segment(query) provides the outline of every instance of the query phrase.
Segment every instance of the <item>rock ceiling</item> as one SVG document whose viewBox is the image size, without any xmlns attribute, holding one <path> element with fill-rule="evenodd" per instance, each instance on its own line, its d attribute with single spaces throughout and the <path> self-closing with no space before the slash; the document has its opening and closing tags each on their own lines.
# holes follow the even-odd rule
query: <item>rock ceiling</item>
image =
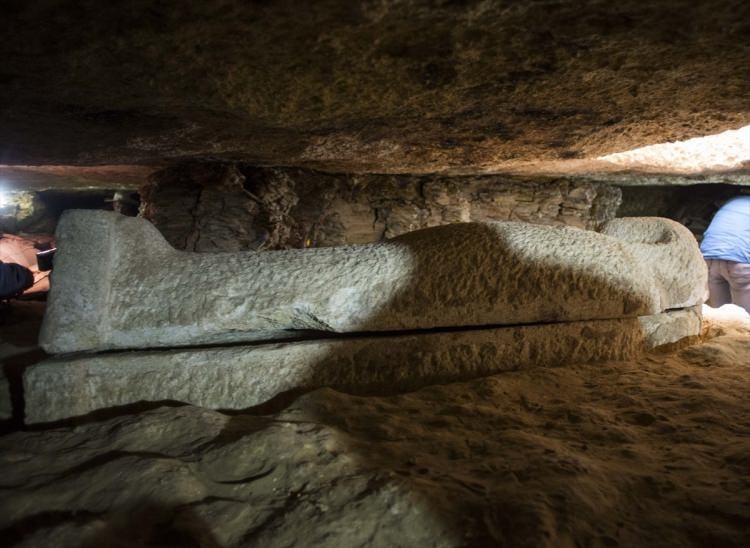
<svg viewBox="0 0 750 548">
<path fill-rule="evenodd" d="M 154 3 L 150 0 L 95 1 L 11 0 L 3 3 L 0 36 L 0 164 L 14 166 L 76 166 L 109 166 L 127 179 L 128 169 L 139 179 L 144 166 L 160 166 L 185 158 L 208 157 L 268 165 L 296 165 L 331 171 L 403 173 L 474 173 L 497 172 L 588 174 L 608 169 L 597 157 L 643 146 L 713 134 L 750 125 L 750 3 L 740 0 L 696 2 L 692 0 L 556 1 L 389 0 L 253 1 L 228 0 Z"/>
</svg>

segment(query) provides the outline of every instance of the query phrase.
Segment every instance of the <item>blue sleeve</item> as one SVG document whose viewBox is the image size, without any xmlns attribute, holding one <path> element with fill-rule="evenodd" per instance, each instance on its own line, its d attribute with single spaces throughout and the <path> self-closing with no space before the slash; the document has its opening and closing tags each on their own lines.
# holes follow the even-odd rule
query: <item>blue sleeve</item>
<svg viewBox="0 0 750 548">
<path fill-rule="evenodd" d="M 716 214 L 705 232 L 701 247 L 701 251 L 706 259 L 719 259 L 742 263 L 750 263 L 750 196 L 741 196 L 728 201 Z"/>
</svg>

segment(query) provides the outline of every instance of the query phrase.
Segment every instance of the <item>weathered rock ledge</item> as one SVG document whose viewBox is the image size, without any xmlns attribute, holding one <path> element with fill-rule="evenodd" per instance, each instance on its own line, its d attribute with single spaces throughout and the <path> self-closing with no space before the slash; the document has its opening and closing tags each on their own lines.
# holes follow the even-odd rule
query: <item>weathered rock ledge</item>
<svg viewBox="0 0 750 548">
<path fill-rule="evenodd" d="M 170 2 L 154 7 L 153 2 L 138 0 L 94 10 L 77 1 L 9 2 L 0 21 L 0 59 L 0 142 L 4 144 L 0 163 L 18 165 L 164 164 L 180 158 L 208 156 L 266 165 L 297 165 L 339 172 L 432 173 L 502 171 L 525 166 L 538 173 L 545 162 L 575 162 L 648 145 L 712 134 L 750 124 L 746 98 L 750 92 L 750 66 L 746 49 L 750 11 L 746 1 L 691 2 L 686 0 L 543 2 L 437 2 L 350 0 L 247 2 Z"/>
</svg>

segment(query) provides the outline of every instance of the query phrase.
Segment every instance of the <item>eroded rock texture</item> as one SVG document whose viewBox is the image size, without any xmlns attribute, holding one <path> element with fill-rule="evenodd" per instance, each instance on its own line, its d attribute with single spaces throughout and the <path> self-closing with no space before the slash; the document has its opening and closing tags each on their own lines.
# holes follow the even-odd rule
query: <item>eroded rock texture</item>
<svg viewBox="0 0 750 548">
<path fill-rule="evenodd" d="M 699 241 L 714 215 L 725 202 L 732 197 L 748 191 L 741 186 L 736 186 L 711 182 L 704 184 L 669 186 L 641 186 L 625 187 L 621 189 L 622 201 L 617 213 L 620 216 L 656 216 L 674 219 L 689 228 Z M 750 141 L 747 149 L 750 151 Z"/>
<path fill-rule="evenodd" d="M 689 230 L 665 218 L 617 219 L 608 229 L 614 236 L 568 227 L 554 227 L 517 223 L 464 223 L 421 230 L 376 244 L 297 250 L 213 254 L 176 252 L 149 222 L 106 212 L 68 211 L 58 227 L 58 253 L 48 308 L 40 337 L 41 345 L 49 352 L 194 345 L 289 337 L 290 332 L 309 330 L 337 333 L 553 322 L 634 317 L 697 304 L 702 300 L 706 276 L 705 263 Z"/>
<path fill-rule="evenodd" d="M 750 63 L 747 49 L 750 15 L 746 0 L 693 0 L 544 2 L 431 1 L 393 0 L 239 2 L 234 0 L 162 2 L 155 6 L 151 0 L 101 2 L 7 0 L 0 21 L 0 106 L 1 164 L 81 164 L 158 162 L 194 156 L 214 156 L 268 165 L 302 165 L 346 172 L 422 173 L 502 170 L 529 163 L 583 158 L 737 128 L 750 123 L 746 98 L 750 93 Z"/>
<path fill-rule="evenodd" d="M 560 179 L 523 180 L 499 176 L 465 177 L 357 175 L 330 174 L 290 168 L 260 168 L 234 164 L 189 162 L 157 173 L 142 190 L 143 212 L 175 248 L 193 251 L 236 251 L 246 249 L 279 249 L 368 243 L 423 228 L 458 222 L 481 221 L 521 221 L 540 224 L 574 226 L 593 230 L 614 216 L 620 201 L 620 189 L 609 185 Z"/>
</svg>

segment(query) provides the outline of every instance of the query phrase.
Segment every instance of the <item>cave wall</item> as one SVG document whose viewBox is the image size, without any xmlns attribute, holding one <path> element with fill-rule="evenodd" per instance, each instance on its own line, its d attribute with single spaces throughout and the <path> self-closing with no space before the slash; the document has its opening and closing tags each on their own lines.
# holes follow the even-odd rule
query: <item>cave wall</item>
<svg viewBox="0 0 750 548">
<path fill-rule="evenodd" d="M 115 210 L 128 215 L 136 215 L 139 199 L 137 193 L 125 190 L 109 189 L 75 189 L 56 188 L 41 190 L 15 190 L 0 193 L 0 233 L 23 234 L 53 234 L 63 211 L 70 209 L 100 209 Z"/>
<path fill-rule="evenodd" d="M 714 215 L 723 204 L 730 198 L 746 191 L 741 186 L 711 183 L 683 186 L 644 186 L 622 187 L 622 201 L 617 213 L 617 217 L 640 216 L 656 216 L 669 218 L 681 223 L 692 231 L 697 240 L 701 241 L 704 233 Z"/>
<path fill-rule="evenodd" d="M 493 220 L 517 220 L 540 224 L 569 225 L 592 230 L 613 217 L 656 216 L 671 218 L 688 227 L 699 241 L 714 214 L 728 198 L 749 190 L 737 185 L 715 183 L 621 186 L 578 178 L 521 178 L 505 176 L 417 176 L 333 174 L 297 168 L 257 167 L 239 163 L 211 161 L 188 161 L 154 173 L 142 188 L 141 213 L 156 225 L 172 245 L 179 249 L 209 252 L 329 246 L 372 242 L 422 228 L 458 222 Z M 16 191 L 5 194 L 0 209 L 0 233 L 53 233 L 61 212 L 67 209 L 111 209 L 118 204 L 120 212 L 135 215 L 140 197 L 135 191 L 95 189 L 70 191 L 53 189 L 38 191 Z"/>
<path fill-rule="evenodd" d="M 295 168 L 262 168 L 233 163 L 191 163 L 159 171 L 141 191 L 143 215 L 154 223 L 172 245 L 179 249 L 207 252 L 328 246 L 372 242 L 422 228 L 458 222 L 496 220 L 512 220 L 551 225 L 567 225 L 591 229 L 614 217 L 620 202 L 620 189 L 608 185 L 559 179 L 555 180 L 522 181 L 500 176 L 451 177 L 329 174 Z"/>
<path fill-rule="evenodd" d="M 50 227 L 54 228 L 47 210 L 38 193 L 21 191 L 10 193 L 4 193 L 0 205 L 0 233 L 37 232 L 51 232 Z"/>
</svg>

